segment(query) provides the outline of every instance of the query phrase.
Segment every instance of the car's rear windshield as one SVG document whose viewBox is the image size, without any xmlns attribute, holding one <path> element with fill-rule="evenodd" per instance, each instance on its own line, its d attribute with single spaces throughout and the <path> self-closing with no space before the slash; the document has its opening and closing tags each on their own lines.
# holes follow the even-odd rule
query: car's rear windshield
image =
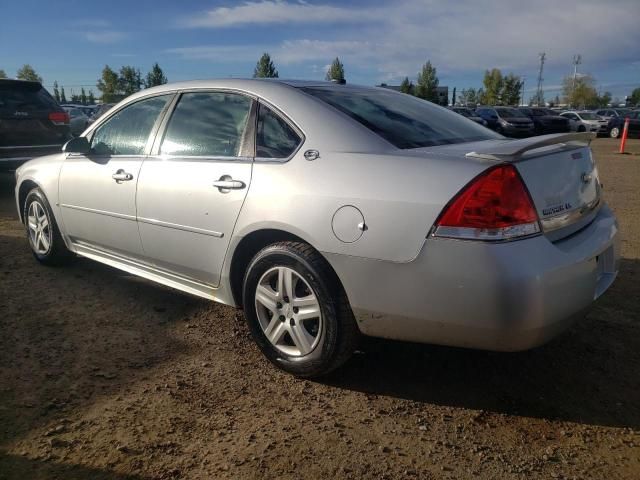
<svg viewBox="0 0 640 480">
<path fill-rule="evenodd" d="M 500 107 L 501 108 L 496 108 L 496 110 L 499 116 L 503 118 L 526 118 L 526 115 L 514 108 L 510 108 Z"/>
<path fill-rule="evenodd" d="M 406 149 L 500 138 L 500 136 L 468 119 L 449 110 L 409 95 L 383 89 L 363 88 L 320 87 L 301 87 L 304 92 L 321 100 L 342 112 L 385 139 L 398 148 Z"/>
<path fill-rule="evenodd" d="M 29 112 L 57 110 L 59 109 L 58 105 L 46 90 L 39 83 L 10 81 L 0 81 L 0 113 L 6 114 L 8 113 L 15 114 L 15 112 Z"/>
</svg>

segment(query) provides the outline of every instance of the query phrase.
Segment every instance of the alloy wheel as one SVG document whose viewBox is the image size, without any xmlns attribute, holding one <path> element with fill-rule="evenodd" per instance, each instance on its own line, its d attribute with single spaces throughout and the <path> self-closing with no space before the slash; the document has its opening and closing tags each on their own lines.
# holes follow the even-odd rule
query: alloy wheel
<svg viewBox="0 0 640 480">
<path fill-rule="evenodd" d="M 316 294 L 304 278 L 294 270 L 288 267 L 278 266 L 266 271 L 259 280 L 255 294 L 255 306 L 259 322 L 263 332 L 271 344 L 281 352 L 291 356 L 305 356 L 312 352 L 320 340 L 323 326 L 323 320 L 319 302 Z"/>
<path fill-rule="evenodd" d="M 28 225 L 29 236 L 32 247 L 37 254 L 42 255 L 46 255 L 50 250 L 52 242 L 52 232 L 49 220 L 44 207 L 39 201 L 33 201 L 29 206 L 27 219 Z"/>
<path fill-rule="evenodd" d="M 610 132 L 610 137 L 613 138 L 618 138 L 620 132 L 618 127 L 613 127 Z"/>
</svg>

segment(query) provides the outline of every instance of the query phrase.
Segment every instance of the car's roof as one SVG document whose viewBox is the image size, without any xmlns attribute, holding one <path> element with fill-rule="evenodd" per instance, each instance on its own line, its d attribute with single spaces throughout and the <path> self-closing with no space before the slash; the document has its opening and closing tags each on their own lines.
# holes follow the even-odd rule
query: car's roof
<svg viewBox="0 0 640 480">
<path fill-rule="evenodd" d="M 322 87 L 349 88 L 376 88 L 357 85 L 340 84 L 336 82 L 323 81 L 303 80 L 252 78 L 227 78 L 223 79 L 208 79 L 177 82 L 169 83 L 156 87 L 152 87 L 155 92 L 187 89 L 208 88 L 236 88 L 250 90 L 271 91 L 285 88 Z M 150 90 L 142 90 L 145 92 Z"/>
</svg>

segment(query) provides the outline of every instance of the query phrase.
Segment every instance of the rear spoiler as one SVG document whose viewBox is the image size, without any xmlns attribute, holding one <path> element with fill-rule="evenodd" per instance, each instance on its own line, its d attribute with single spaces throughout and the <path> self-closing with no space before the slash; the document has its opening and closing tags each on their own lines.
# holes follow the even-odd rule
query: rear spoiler
<svg viewBox="0 0 640 480">
<path fill-rule="evenodd" d="M 518 159 L 526 152 L 548 146 L 558 145 L 565 146 L 566 144 L 576 142 L 589 144 L 598 135 L 595 133 L 582 132 L 580 133 L 568 133 L 552 134 L 539 136 L 516 140 L 510 140 L 471 152 L 467 153 L 465 157 L 471 157 L 491 160 L 508 161 L 514 161 Z"/>
</svg>

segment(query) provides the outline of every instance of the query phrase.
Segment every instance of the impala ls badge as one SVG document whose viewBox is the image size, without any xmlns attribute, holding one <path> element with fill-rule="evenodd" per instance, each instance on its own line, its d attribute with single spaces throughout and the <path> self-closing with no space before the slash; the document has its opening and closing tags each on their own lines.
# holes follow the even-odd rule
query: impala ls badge
<svg viewBox="0 0 640 480">
<path fill-rule="evenodd" d="M 590 182 L 592 179 L 593 178 L 591 174 L 584 172 L 581 177 L 582 182 L 586 184 Z"/>
</svg>

